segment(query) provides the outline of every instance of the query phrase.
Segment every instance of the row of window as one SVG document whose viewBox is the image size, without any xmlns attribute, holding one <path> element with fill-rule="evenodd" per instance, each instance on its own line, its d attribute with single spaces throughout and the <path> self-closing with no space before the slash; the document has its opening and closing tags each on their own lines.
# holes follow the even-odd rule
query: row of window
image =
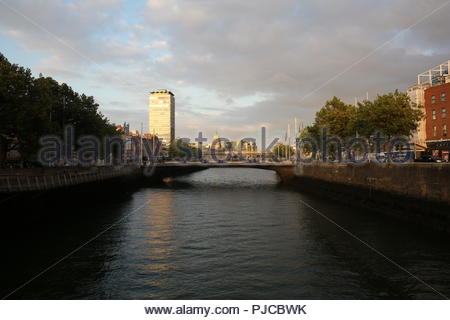
<svg viewBox="0 0 450 320">
<path fill-rule="evenodd" d="M 150 102 L 152 105 L 163 104 L 170 104 L 170 100 L 168 99 L 161 98 L 157 99 L 151 99 Z"/>
<path fill-rule="evenodd" d="M 441 115 L 442 119 L 446 119 L 446 109 L 445 107 L 441 109 Z M 432 111 L 432 120 L 436 120 L 437 118 L 437 112 L 434 108 Z"/>
<path fill-rule="evenodd" d="M 446 94 L 447 93 L 443 92 L 441 94 L 440 100 L 442 101 L 446 101 Z M 433 104 L 436 103 L 436 97 L 437 96 L 433 95 L 432 94 L 431 101 Z"/>
<path fill-rule="evenodd" d="M 444 124 L 442 127 L 442 136 L 445 136 L 443 137 L 447 136 L 447 125 Z M 433 137 L 437 137 L 437 127 L 435 126 L 433 126 Z"/>
</svg>

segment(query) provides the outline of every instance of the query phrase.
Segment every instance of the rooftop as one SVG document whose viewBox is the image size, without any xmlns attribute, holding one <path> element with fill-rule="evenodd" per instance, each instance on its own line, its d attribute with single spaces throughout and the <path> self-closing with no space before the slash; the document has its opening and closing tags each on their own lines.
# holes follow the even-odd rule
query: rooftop
<svg viewBox="0 0 450 320">
<path fill-rule="evenodd" d="M 442 84 L 446 82 L 445 78 L 449 76 L 450 66 L 450 60 L 447 61 L 426 71 L 422 73 L 418 74 L 417 83 L 419 85 L 425 84 L 429 84 L 430 86 L 434 86 Z"/>
<path fill-rule="evenodd" d="M 173 96 L 175 95 L 170 91 L 165 89 L 158 89 L 156 90 L 151 92 L 151 94 L 169 94 Z"/>
</svg>

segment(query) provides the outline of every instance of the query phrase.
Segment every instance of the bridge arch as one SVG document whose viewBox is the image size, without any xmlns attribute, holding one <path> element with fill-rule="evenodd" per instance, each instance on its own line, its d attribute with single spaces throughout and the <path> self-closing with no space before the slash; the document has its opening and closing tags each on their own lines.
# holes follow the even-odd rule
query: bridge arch
<svg viewBox="0 0 450 320">
<path fill-rule="evenodd" d="M 173 178 L 213 168 L 247 168 L 267 170 L 275 171 L 280 178 L 282 182 L 291 181 L 295 176 L 295 164 L 289 164 L 255 163 L 235 163 L 232 162 L 228 163 L 209 163 L 205 164 L 201 163 L 164 163 L 155 165 L 155 167 L 146 170 L 149 179 L 160 180 L 167 178 Z"/>
</svg>

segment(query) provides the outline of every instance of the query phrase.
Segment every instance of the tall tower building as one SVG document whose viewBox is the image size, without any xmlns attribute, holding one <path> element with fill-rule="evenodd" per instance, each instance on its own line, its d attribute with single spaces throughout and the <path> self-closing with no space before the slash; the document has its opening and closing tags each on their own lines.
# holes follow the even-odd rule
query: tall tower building
<svg viewBox="0 0 450 320">
<path fill-rule="evenodd" d="M 155 135 L 166 144 L 173 142 L 175 135 L 175 101 L 174 94 L 168 90 L 161 89 L 151 92 L 149 99 L 149 129 L 150 133 Z"/>
</svg>

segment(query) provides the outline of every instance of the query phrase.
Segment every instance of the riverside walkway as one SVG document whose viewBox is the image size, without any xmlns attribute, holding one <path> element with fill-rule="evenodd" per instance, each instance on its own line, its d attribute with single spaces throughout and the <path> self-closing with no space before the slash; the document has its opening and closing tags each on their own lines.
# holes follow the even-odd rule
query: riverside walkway
<svg viewBox="0 0 450 320">
<path fill-rule="evenodd" d="M 72 167 L 50 168 L 16 169 L 0 169 L 0 193 L 8 193 L 34 191 L 39 191 L 71 186 L 107 180 L 140 173 L 139 166 L 108 166 L 102 167 L 98 166 L 84 168 Z"/>
</svg>

